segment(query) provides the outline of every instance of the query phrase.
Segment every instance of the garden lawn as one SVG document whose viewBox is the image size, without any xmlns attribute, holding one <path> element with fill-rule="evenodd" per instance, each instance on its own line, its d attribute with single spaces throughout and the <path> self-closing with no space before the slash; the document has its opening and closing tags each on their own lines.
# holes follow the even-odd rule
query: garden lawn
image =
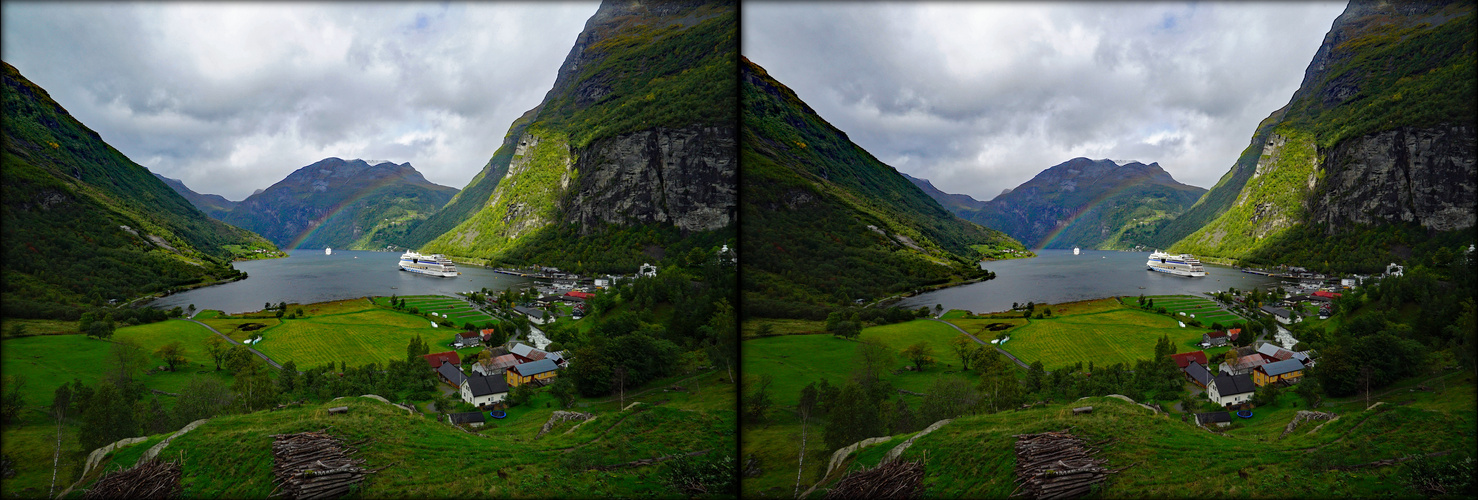
<svg viewBox="0 0 1478 500">
<path fill-rule="evenodd" d="M 419 334 L 427 343 L 433 352 L 440 352 L 452 341 L 458 330 L 450 328 L 432 328 L 429 321 L 418 316 L 380 309 L 374 309 L 348 314 L 315 317 L 286 321 L 277 326 L 262 330 L 264 340 L 253 347 L 280 363 L 293 361 L 302 369 L 327 363 L 344 363 L 349 366 L 360 366 L 373 362 L 383 364 L 392 359 L 404 359 L 409 340 Z"/>
<path fill-rule="evenodd" d="M 1085 365 L 1091 361 L 1098 366 L 1106 366 L 1121 362 L 1131 365 L 1135 360 L 1152 357 L 1155 343 L 1163 335 L 1168 335 L 1172 342 L 1182 345 L 1193 339 L 1198 340 L 1206 330 L 1188 326 L 1181 329 L 1175 319 L 1139 310 L 1135 307 L 1119 306 L 1114 309 L 1093 313 L 1060 316 L 1055 314 L 1052 319 L 1032 320 L 1028 325 L 1012 329 L 1011 340 L 1001 347 L 1026 362 L 1041 361 L 1048 371 L 1082 361 Z"/>
</svg>

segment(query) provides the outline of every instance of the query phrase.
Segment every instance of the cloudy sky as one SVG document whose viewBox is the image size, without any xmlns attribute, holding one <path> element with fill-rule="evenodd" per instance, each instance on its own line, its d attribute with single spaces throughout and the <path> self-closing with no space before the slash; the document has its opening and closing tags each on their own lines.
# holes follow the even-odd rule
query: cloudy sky
<svg viewBox="0 0 1478 500">
<path fill-rule="evenodd" d="M 113 146 L 153 172 L 180 179 L 197 192 L 220 194 L 236 201 L 281 179 L 294 170 L 330 156 L 409 162 L 433 182 L 462 189 L 489 159 L 514 119 L 540 102 L 553 83 L 558 69 L 598 2 L 301 4 L 291 3 L 4 3 L 2 57 Z"/>
<path fill-rule="evenodd" d="M 1040 171 L 1074 157 L 1157 162 L 1180 182 L 1209 188 L 1229 170 L 1259 121 L 1288 102 L 1334 19 L 1342 12 L 1346 3 L 1073 3 L 837 3 L 794 4 L 747 2 L 742 10 L 743 54 L 793 90 L 827 120 L 881 160 L 910 175 L 929 179 L 942 190 L 987 200 L 1030 179 Z"/>
</svg>

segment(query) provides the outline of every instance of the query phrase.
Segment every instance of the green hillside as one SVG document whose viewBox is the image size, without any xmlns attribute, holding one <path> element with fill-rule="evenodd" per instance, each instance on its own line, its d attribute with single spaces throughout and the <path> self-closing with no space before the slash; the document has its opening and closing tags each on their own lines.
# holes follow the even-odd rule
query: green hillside
<svg viewBox="0 0 1478 500">
<path fill-rule="evenodd" d="M 118 152 L 7 63 L 4 80 L 5 132 L 3 225 L 5 316 L 77 316 L 80 307 L 103 305 L 110 300 L 127 301 L 139 296 L 181 286 L 235 277 L 229 246 L 275 249 L 272 244 L 252 233 L 209 218 L 142 167 Z"/>
<path fill-rule="evenodd" d="M 628 237 L 634 233 L 640 241 L 634 250 L 619 246 L 585 259 L 557 259 L 572 268 L 629 273 L 628 263 L 640 259 L 647 246 L 671 251 L 672 239 L 665 237 L 681 214 L 672 199 L 654 202 L 671 222 L 629 220 L 606 227 L 575 219 L 571 211 L 584 177 L 598 174 L 597 170 L 657 164 L 655 157 L 622 157 L 620 166 L 591 163 L 621 138 L 644 132 L 662 133 L 696 127 L 724 127 L 734 122 L 733 64 L 737 48 L 736 15 L 733 5 L 722 2 L 690 2 L 646 6 L 606 4 L 586 25 L 543 103 L 514 122 L 504 141 L 476 179 L 438 213 L 410 231 L 407 243 L 426 241 L 419 250 L 494 263 L 530 263 L 529 256 L 560 253 L 583 238 Z M 663 179 L 657 180 L 678 186 L 622 186 L 629 200 L 650 191 L 695 192 L 728 189 L 722 179 Z M 620 201 L 594 210 L 616 213 L 629 209 Z M 732 151 L 720 154 L 732 161 Z"/>
<path fill-rule="evenodd" d="M 1472 95 L 1478 82 L 1475 72 L 1474 6 L 1468 1 L 1401 5 L 1352 3 L 1334 24 L 1291 101 L 1260 124 L 1248 149 L 1243 152 L 1230 172 L 1187 213 L 1159 228 L 1156 244 L 1175 242 L 1171 249 L 1206 256 L 1264 262 L 1276 255 L 1291 259 L 1279 263 L 1330 271 L 1375 271 L 1369 263 L 1338 259 L 1326 263 L 1308 250 L 1333 240 L 1348 248 L 1371 242 L 1370 231 L 1383 232 L 1381 256 L 1365 260 L 1404 261 L 1412 242 L 1397 242 L 1406 224 L 1420 224 L 1431 237 L 1472 228 L 1474 138 L 1471 126 L 1478 114 Z"/>
<path fill-rule="evenodd" d="M 744 234 L 741 252 L 746 266 L 742 285 L 747 316 L 782 316 L 798 314 L 796 305 L 829 305 L 876 299 L 925 285 L 982 277 L 976 261 L 1005 249 L 1024 249 L 1018 242 L 1001 233 L 957 218 L 891 167 L 883 164 L 814 112 L 791 90 L 769 76 L 763 69 L 745 59 L 742 72 L 744 109 L 741 145 Z"/>
</svg>

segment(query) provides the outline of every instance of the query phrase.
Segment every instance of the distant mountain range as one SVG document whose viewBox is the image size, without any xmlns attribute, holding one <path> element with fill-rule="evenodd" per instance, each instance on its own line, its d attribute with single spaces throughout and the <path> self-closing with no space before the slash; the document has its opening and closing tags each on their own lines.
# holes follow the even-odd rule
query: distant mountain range
<svg viewBox="0 0 1478 500">
<path fill-rule="evenodd" d="M 968 195 L 962 194 L 950 194 L 938 189 L 928 180 L 913 177 L 905 173 L 900 173 L 903 177 L 911 182 L 926 194 L 945 208 L 956 213 L 978 210 L 986 205 L 985 201 L 978 200 Z"/>
<path fill-rule="evenodd" d="M 1352 2 L 1333 24 L 1289 103 L 1258 124 L 1250 144 L 1225 176 L 1184 215 L 1160 223 L 1152 244 L 1201 255 L 1261 264 L 1303 265 L 1314 269 L 1373 272 L 1434 247 L 1458 248 L 1472 242 L 1478 189 L 1475 147 L 1475 44 L 1474 2 L 1468 1 L 1441 2 Z"/>
<path fill-rule="evenodd" d="M 955 210 L 961 217 L 1002 231 L 1032 248 L 1072 248 L 1127 249 L 1148 244 L 1155 221 L 1176 216 L 1196 201 L 1207 190 L 1177 182 L 1156 163 L 1127 162 L 1121 165 L 1113 161 L 1075 158 L 1042 171 L 1030 180 L 984 203 L 964 197 L 979 204 L 976 209 L 965 208 L 968 202 L 954 201 Z M 962 195 L 941 195 L 957 201 Z"/>
<path fill-rule="evenodd" d="M 976 264 L 983 256 L 1024 248 L 1010 237 L 955 216 L 894 168 L 880 162 L 820 116 L 793 92 L 746 58 L 742 63 L 743 120 L 741 154 L 744 167 L 739 184 L 744 194 L 741 251 L 745 269 L 741 286 L 745 316 L 822 317 L 829 306 L 872 301 L 918 287 L 983 276 Z"/>
<path fill-rule="evenodd" d="M 259 190 L 241 202 L 232 202 L 218 195 L 196 193 L 178 180 L 157 176 L 202 211 L 222 221 L 257 232 L 283 248 L 333 248 L 375 250 L 403 248 L 405 234 L 413 223 L 422 220 L 445 204 L 457 193 L 457 189 L 429 182 L 408 163 L 398 164 L 387 162 L 373 164 L 357 159 L 328 158 L 299 169 L 264 190 Z"/>
<path fill-rule="evenodd" d="M 275 250 L 271 243 L 252 233 L 210 218 L 142 167 L 127 158 L 61 107 L 46 91 L 22 76 L 16 68 L 5 62 L 3 95 L 5 114 L 3 165 L 3 248 L 4 316 L 9 317 L 43 317 L 76 319 L 81 310 L 183 286 L 238 276 L 229 263 L 235 254 L 253 249 Z"/>
</svg>

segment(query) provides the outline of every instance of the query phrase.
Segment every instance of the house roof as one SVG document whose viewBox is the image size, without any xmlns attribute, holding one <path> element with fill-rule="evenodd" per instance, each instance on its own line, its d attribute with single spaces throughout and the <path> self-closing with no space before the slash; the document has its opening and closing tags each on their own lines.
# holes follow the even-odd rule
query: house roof
<svg viewBox="0 0 1478 500">
<path fill-rule="evenodd" d="M 589 299 L 594 297 L 593 293 L 584 292 L 580 291 L 573 290 L 564 294 L 564 295 L 576 298 L 583 299 Z"/>
<path fill-rule="evenodd" d="M 1221 412 L 1201 413 L 1196 414 L 1196 418 L 1199 423 L 1204 425 L 1205 424 L 1229 422 L 1231 421 L 1230 413 L 1225 411 L 1219 411 Z"/>
<path fill-rule="evenodd" d="M 461 413 L 450 413 L 448 416 L 452 423 L 457 424 L 480 422 L 485 422 L 486 418 L 485 414 L 481 412 L 465 412 Z"/>
<path fill-rule="evenodd" d="M 519 356 L 528 357 L 529 353 L 536 349 L 535 348 L 526 344 L 519 342 L 512 344 L 510 352 Z"/>
<path fill-rule="evenodd" d="M 1330 298 L 1337 298 L 1342 296 L 1341 293 L 1326 291 L 1317 291 L 1312 293 L 1313 296 L 1323 297 Z"/>
<path fill-rule="evenodd" d="M 466 378 L 465 383 L 474 397 L 484 396 L 508 392 L 508 388 L 506 378 L 499 376 L 475 376 Z"/>
<path fill-rule="evenodd" d="M 1295 357 L 1293 353 L 1274 344 L 1270 343 L 1264 343 L 1258 347 L 1257 352 L 1262 355 L 1267 356 L 1275 360 L 1286 360 Z"/>
<path fill-rule="evenodd" d="M 460 366 L 461 360 L 457 353 L 453 351 L 423 355 L 422 357 L 426 358 L 431 368 L 437 368 L 444 363 L 450 363 L 454 365 Z"/>
<path fill-rule="evenodd" d="M 515 356 L 511 354 L 505 354 L 491 358 L 486 366 L 492 369 L 506 369 L 515 365 L 519 364 L 519 362 Z"/>
<path fill-rule="evenodd" d="M 1235 339 L 1238 337 L 1242 330 L 1241 328 L 1235 328 L 1227 330 L 1227 335 L 1233 339 Z"/>
<path fill-rule="evenodd" d="M 1263 372 L 1269 376 L 1276 376 L 1301 370 L 1305 368 L 1302 362 L 1296 359 L 1286 360 L 1265 364 L 1256 368 L 1258 370 Z"/>
<path fill-rule="evenodd" d="M 548 372 L 555 371 L 558 367 L 552 360 L 546 359 L 534 361 L 513 366 L 510 370 L 517 372 L 520 376 L 530 376 Z"/>
<path fill-rule="evenodd" d="M 1277 316 L 1286 318 L 1289 317 L 1289 310 L 1282 308 L 1265 305 L 1260 308 L 1264 311 Z"/>
<path fill-rule="evenodd" d="M 1209 384 L 1211 381 L 1211 375 L 1205 367 L 1199 363 L 1193 360 L 1185 367 L 1184 371 L 1194 379 L 1202 384 Z"/>
<path fill-rule="evenodd" d="M 513 308 L 518 312 L 523 314 L 527 316 L 542 318 L 545 311 L 539 309 L 523 306 L 517 306 Z"/>
<path fill-rule="evenodd" d="M 1255 385 L 1250 374 L 1243 374 L 1241 375 L 1220 375 L 1216 377 L 1213 383 L 1216 385 L 1218 394 L 1223 397 L 1228 396 L 1255 392 Z"/>
<path fill-rule="evenodd" d="M 1207 338 L 1211 339 L 1215 339 L 1225 337 L 1229 334 L 1225 331 L 1218 330 L 1214 331 L 1208 332 L 1204 334 Z"/>
<path fill-rule="evenodd" d="M 1208 361 L 1203 350 L 1191 352 L 1174 354 L 1170 355 L 1170 356 L 1181 369 L 1185 369 L 1190 362 L 1196 361 L 1203 365 Z"/>
<path fill-rule="evenodd" d="M 480 336 L 478 332 L 462 332 L 457 335 L 463 338 L 476 338 Z"/>
<path fill-rule="evenodd" d="M 445 363 L 437 368 L 438 373 L 440 374 L 454 385 L 460 386 L 461 384 L 466 378 L 462 371 L 449 363 Z"/>
</svg>

